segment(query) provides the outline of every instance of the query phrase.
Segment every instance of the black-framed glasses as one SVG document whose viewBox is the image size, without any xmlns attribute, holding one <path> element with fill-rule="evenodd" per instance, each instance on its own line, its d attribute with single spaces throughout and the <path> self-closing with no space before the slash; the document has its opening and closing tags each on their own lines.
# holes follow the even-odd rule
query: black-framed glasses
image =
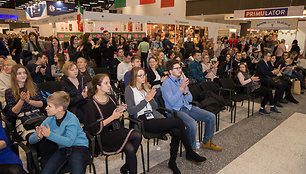
<svg viewBox="0 0 306 174">
<path fill-rule="evenodd" d="M 181 70 L 183 68 L 181 67 L 175 67 L 177 68 L 173 68 L 173 70 Z"/>
</svg>

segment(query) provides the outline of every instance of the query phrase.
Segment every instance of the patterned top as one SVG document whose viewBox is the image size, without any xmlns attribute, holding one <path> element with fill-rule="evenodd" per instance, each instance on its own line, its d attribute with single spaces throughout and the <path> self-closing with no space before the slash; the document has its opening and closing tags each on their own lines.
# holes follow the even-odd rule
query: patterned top
<svg viewBox="0 0 306 174">
<path fill-rule="evenodd" d="M 9 115 L 18 115 L 20 113 L 22 113 L 35 110 L 41 108 L 38 108 L 25 102 L 24 103 L 19 113 L 18 114 L 14 114 L 16 113 L 12 112 L 12 108 L 18 103 L 19 99 L 16 99 L 13 95 L 11 88 L 10 88 L 5 91 L 5 98 L 7 105 L 8 109 L 7 111 Z M 44 105 L 42 106 L 45 106 L 45 101 L 44 101 L 41 93 L 39 89 L 38 89 L 35 84 L 35 87 L 37 95 L 33 97 L 30 97 L 30 100 L 41 101 L 43 101 Z M 26 89 L 24 88 L 20 88 L 20 91 L 24 91 Z"/>
</svg>

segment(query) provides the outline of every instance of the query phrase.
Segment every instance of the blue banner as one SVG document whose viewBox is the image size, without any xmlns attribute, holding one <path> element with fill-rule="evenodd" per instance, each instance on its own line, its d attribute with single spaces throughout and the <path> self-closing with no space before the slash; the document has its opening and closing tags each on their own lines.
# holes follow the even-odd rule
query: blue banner
<svg viewBox="0 0 306 174">
<path fill-rule="evenodd" d="M 65 14 L 74 12 L 76 11 L 75 8 L 75 4 L 73 3 L 64 3 L 60 1 L 47 1 L 47 13 L 49 16 L 53 16 Z"/>
</svg>

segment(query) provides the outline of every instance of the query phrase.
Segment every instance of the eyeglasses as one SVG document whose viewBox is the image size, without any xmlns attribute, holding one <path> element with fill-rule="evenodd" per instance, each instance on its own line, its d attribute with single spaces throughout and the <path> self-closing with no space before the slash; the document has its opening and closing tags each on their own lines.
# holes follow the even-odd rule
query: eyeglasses
<svg viewBox="0 0 306 174">
<path fill-rule="evenodd" d="M 181 70 L 183 68 L 181 67 L 175 67 L 177 68 L 173 68 L 173 70 Z"/>
<path fill-rule="evenodd" d="M 147 75 L 145 74 L 140 74 L 142 75 L 137 75 L 137 77 L 142 78 L 143 78 Z"/>
</svg>

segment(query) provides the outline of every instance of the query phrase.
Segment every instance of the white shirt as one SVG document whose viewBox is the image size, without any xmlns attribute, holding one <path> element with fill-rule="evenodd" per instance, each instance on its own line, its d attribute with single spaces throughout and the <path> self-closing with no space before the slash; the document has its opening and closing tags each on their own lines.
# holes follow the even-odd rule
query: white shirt
<svg viewBox="0 0 306 174">
<path fill-rule="evenodd" d="M 161 78 L 157 71 L 155 70 L 156 71 L 153 70 L 154 73 L 156 77 L 154 81 L 162 80 L 161 79 Z M 159 84 L 153 86 L 156 88 L 160 88 L 162 86 Z"/>
<path fill-rule="evenodd" d="M 143 95 L 135 86 L 134 88 L 130 88 L 133 90 L 135 105 L 137 105 L 143 100 L 144 100 L 147 93 L 143 90 Z M 148 102 L 146 106 L 147 107 L 145 107 L 137 113 L 137 117 L 144 114 L 144 112 L 148 110 L 152 111 L 152 108 L 149 102 Z"/>
<path fill-rule="evenodd" d="M 120 80 L 124 81 L 124 76 L 126 72 L 127 72 L 130 67 L 132 67 L 131 63 L 128 63 L 122 62 L 118 65 L 117 70 L 117 78 L 119 82 Z"/>
</svg>

